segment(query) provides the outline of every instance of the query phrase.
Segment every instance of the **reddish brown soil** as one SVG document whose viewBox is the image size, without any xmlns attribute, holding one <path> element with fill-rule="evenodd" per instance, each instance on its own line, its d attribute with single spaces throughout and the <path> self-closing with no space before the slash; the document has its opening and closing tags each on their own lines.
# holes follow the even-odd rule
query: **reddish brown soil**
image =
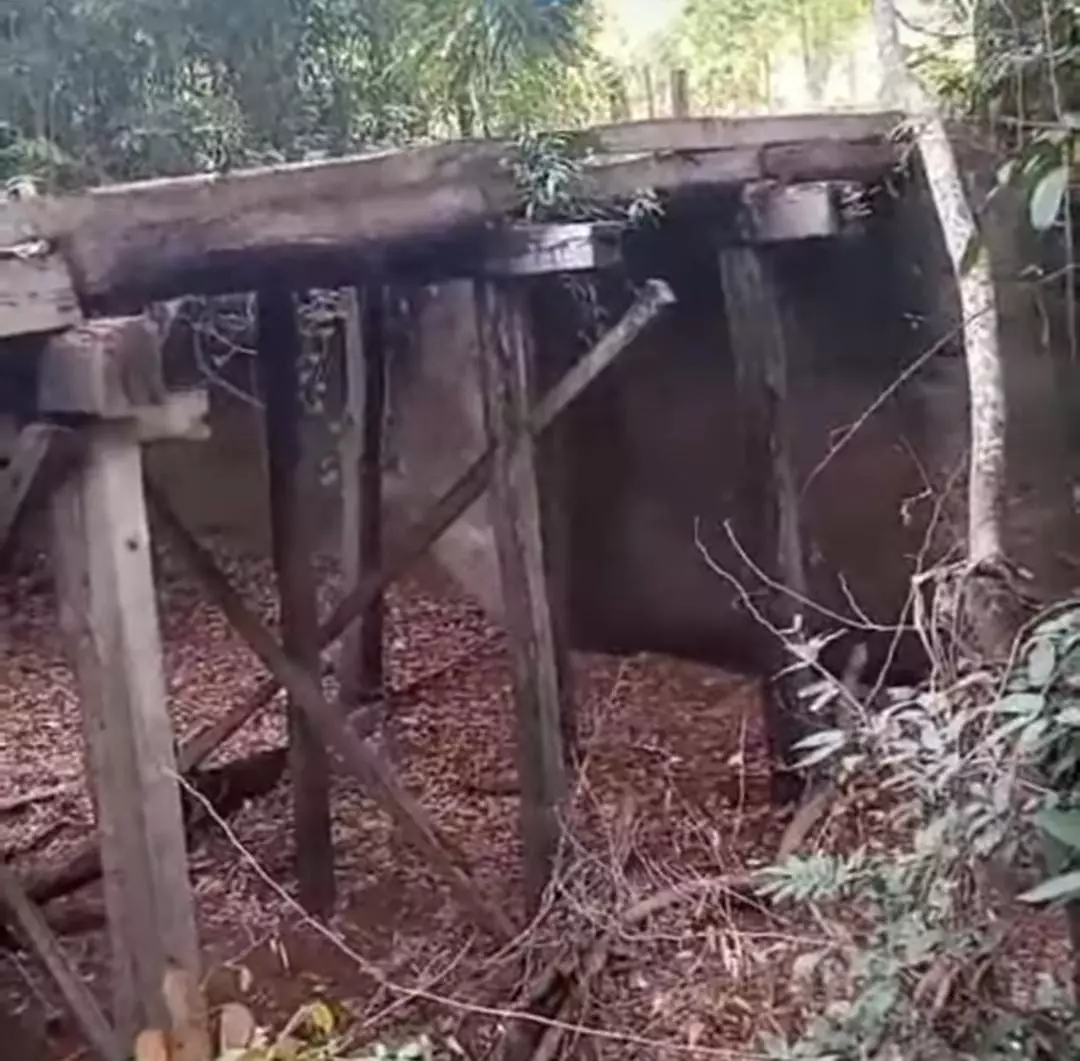
<svg viewBox="0 0 1080 1061">
<path fill-rule="evenodd" d="M 319 992 L 345 1005 L 363 1038 L 395 1040 L 417 1029 L 456 1039 L 472 1059 L 483 1054 L 523 976 L 610 912 L 676 882 L 743 871 L 770 858 L 785 823 L 767 804 L 767 769 L 755 688 L 744 680 L 663 659 L 578 658 L 575 665 L 586 764 L 575 791 L 569 849 L 553 897 L 556 909 L 507 954 L 477 932 L 446 889 L 354 782 L 335 782 L 334 813 L 340 895 L 339 913 L 325 932 L 307 922 L 292 902 L 290 796 L 287 782 L 234 815 L 225 829 L 204 830 L 192 848 L 191 860 L 212 1001 L 242 996 L 263 1020 L 279 1023 Z M 512 714 L 502 640 L 470 605 L 408 583 L 391 594 L 388 642 L 390 682 L 399 689 L 431 676 L 397 704 L 388 748 L 410 789 L 421 798 L 438 827 L 465 852 L 481 887 L 522 924 L 516 798 L 498 793 L 513 773 Z M 709 1056 L 746 1055 L 759 1050 L 757 1035 L 786 1023 L 789 962 L 814 939 L 762 910 L 731 911 L 715 902 L 684 905 L 621 942 L 588 1002 L 584 1023 L 628 1038 L 608 1042 L 605 1057 L 662 1057 L 689 1047 Z M 0 801 L 27 789 L 73 781 L 73 793 L 0 817 L 0 846 L 21 870 L 59 858 L 92 827 L 83 786 L 77 704 L 62 656 L 50 594 L 24 580 L 4 586 L 0 617 Z M 204 724 L 252 687 L 261 670 L 214 610 L 166 556 L 160 566 L 161 612 L 174 723 L 181 736 Z M 47 1023 L 51 1057 L 71 1056 L 78 1049 L 50 987 L 28 958 L 0 952 L 0 1012 L 17 1010 L 38 1038 Z M 68 938 L 64 944 L 102 1000 L 108 1000 L 105 936 L 99 931 Z M 272 617 L 272 582 L 264 562 L 231 558 L 228 571 L 268 619 Z M 281 707 L 274 706 L 223 750 L 225 759 L 282 741 Z M 848 816 L 853 841 L 872 835 L 876 816 L 869 810 Z M 404 998 L 385 982 L 429 995 L 423 1000 Z M 325 594 L 332 596 L 334 569 L 324 564 Z"/>
</svg>

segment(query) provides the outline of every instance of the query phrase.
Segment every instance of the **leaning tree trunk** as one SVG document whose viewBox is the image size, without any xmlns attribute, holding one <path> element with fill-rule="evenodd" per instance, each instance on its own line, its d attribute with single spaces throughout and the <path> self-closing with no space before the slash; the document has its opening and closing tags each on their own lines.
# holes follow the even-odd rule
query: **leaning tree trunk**
<svg viewBox="0 0 1080 1061">
<path fill-rule="evenodd" d="M 907 70 L 900 42 L 895 0 L 873 0 L 874 25 L 882 74 L 881 103 L 905 111 L 913 123 L 915 140 L 942 229 L 957 284 L 970 395 L 970 458 L 968 482 L 968 575 L 965 605 L 979 647 L 989 658 L 1006 658 L 1018 631 L 1022 610 L 1012 605 L 1012 579 L 1005 557 L 1002 532 L 1006 491 L 1006 412 L 1003 368 L 998 339 L 998 314 L 987 249 L 981 242 L 944 122 L 935 104 Z"/>
</svg>

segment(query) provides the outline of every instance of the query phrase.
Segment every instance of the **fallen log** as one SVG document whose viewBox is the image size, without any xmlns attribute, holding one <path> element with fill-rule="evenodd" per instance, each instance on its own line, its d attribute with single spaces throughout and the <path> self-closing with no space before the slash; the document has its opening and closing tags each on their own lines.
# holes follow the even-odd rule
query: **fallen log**
<svg viewBox="0 0 1080 1061">
<path fill-rule="evenodd" d="M 269 792 L 279 781 L 285 769 L 285 749 L 269 749 L 211 770 L 201 771 L 190 779 L 191 786 L 211 804 L 217 814 L 227 818 L 249 800 Z M 32 900 L 43 904 L 62 897 L 97 880 L 102 872 L 97 841 L 92 839 L 79 847 L 62 865 L 30 871 L 23 876 L 22 883 Z M 205 818 L 205 806 L 185 791 L 182 795 L 182 808 L 189 841 Z"/>
</svg>

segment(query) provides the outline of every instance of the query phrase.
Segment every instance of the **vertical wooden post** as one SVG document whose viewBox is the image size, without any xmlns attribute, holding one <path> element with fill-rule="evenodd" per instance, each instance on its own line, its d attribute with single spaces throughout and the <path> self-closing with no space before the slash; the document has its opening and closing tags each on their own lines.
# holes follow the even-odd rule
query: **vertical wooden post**
<svg viewBox="0 0 1080 1061">
<path fill-rule="evenodd" d="M 385 356 L 389 290 L 373 288 L 363 293 L 351 290 L 344 331 L 347 399 L 341 454 L 342 484 L 342 564 L 346 593 L 352 592 L 365 574 L 379 569 L 382 561 L 382 442 L 385 396 Z M 383 669 L 384 597 L 380 592 L 344 635 L 338 672 L 342 703 L 350 710 L 363 705 L 373 708 L 382 698 L 384 679 Z M 378 723 L 374 713 L 366 722 Z"/>
<path fill-rule="evenodd" d="M 522 791 L 520 813 L 524 853 L 526 894 L 530 908 L 536 910 L 551 871 L 560 838 L 560 812 L 566 785 L 561 719 L 560 655 L 547 590 L 534 443 L 527 436 L 512 454 L 508 444 L 525 426 L 529 412 L 530 358 L 531 339 L 522 289 L 509 281 L 486 281 L 477 286 L 477 304 L 481 378 L 487 432 L 495 450 L 491 484 L 492 520 L 498 554 L 505 620 L 510 641 L 517 720 L 517 756 Z"/>
<path fill-rule="evenodd" d="M 283 647 L 290 657 L 318 681 L 320 668 L 316 583 L 311 554 L 311 530 L 307 507 L 301 492 L 302 452 L 299 362 L 300 341 L 292 293 L 286 289 L 264 289 L 258 293 L 258 368 L 264 398 L 272 549 L 280 602 L 280 628 Z M 297 705 L 291 699 L 287 705 L 289 732 L 289 769 L 293 789 L 294 831 L 300 902 L 310 913 L 322 915 L 331 912 L 335 899 L 334 865 L 329 802 L 329 762 L 321 740 Z"/>
<path fill-rule="evenodd" d="M 129 1044 L 140 1027 L 169 1027 L 169 1011 L 162 993 L 167 969 L 175 965 L 186 971 L 192 984 L 199 983 L 199 953 L 163 667 L 142 482 L 142 461 L 134 421 L 99 422 L 82 429 L 86 458 L 60 486 L 51 500 L 61 628 L 67 637 L 76 672 L 84 724 L 88 769 L 96 809 L 114 975 L 114 1019 L 120 1037 Z"/>
<path fill-rule="evenodd" d="M 799 522 L 798 496 L 793 472 L 787 403 L 787 357 L 780 302 L 767 250 L 751 246 L 730 246 L 720 251 L 720 271 L 734 361 L 743 437 L 742 465 L 744 472 L 738 511 L 745 516 L 740 543 L 766 576 L 805 597 L 806 582 Z M 795 695 L 767 696 L 769 741 L 774 764 L 789 763 L 793 746 L 804 733 Z M 770 593 L 767 611 L 772 621 L 782 628 L 790 627 L 801 611 L 791 593 Z M 780 645 L 775 645 L 774 669 L 776 673 L 789 663 Z"/>
<path fill-rule="evenodd" d="M 690 95 L 687 69 L 681 68 L 675 68 L 670 71 L 670 84 L 672 115 L 676 118 L 685 118 L 690 116 Z"/>
</svg>

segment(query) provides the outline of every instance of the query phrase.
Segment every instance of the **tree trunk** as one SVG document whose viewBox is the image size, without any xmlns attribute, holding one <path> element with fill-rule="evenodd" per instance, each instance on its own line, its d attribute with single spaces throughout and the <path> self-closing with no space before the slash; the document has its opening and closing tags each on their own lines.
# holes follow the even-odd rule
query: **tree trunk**
<svg viewBox="0 0 1080 1061">
<path fill-rule="evenodd" d="M 981 246 L 970 267 L 964 268 L 969 248 L 979 238 L 954 154 L 940 113 L 906 70 L 899 37 L 895 0 L 874 0 L 874 23 L 882 73 L 881 103 L 907 111 L 915 125 L 916 141 L 955 274 L 961 310 L 970 395 L 970 457 L 968 491 L 968 560 L 973 569 L 990 570 L 1001 567 L 1004 557 L 1002 530 L 1006 485 L 1005 448 L 1006 416 L 1003 369 L 999 347 L 997 306 L 986 248 Z M 991 616 L 986 616 L 990 653 L 995 656 L 1008 649 L 1016 630 L 1008 631 Z"/>
</svg>

